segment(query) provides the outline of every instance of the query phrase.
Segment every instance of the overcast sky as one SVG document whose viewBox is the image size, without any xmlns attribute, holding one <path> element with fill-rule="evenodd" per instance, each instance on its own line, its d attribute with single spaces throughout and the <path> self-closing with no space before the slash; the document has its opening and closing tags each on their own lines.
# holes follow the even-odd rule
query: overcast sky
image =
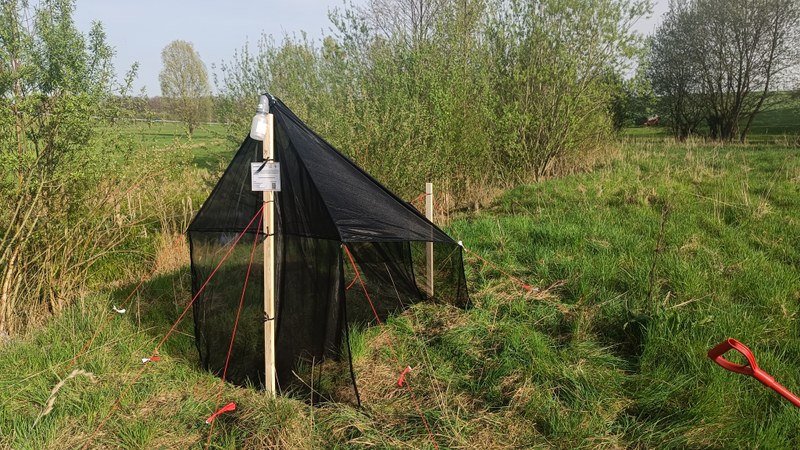
<svg viewBox="0 0 800 450">
<path fill-rule="evenodd" d="M 139 74 L 134 84 L 135 92 L 144 87 L 148 96 L 160 95 L 158 74 L 161 69 L 160 52 L 167 44 L 176 39 L 192 42 L 211 73 L 212 65 L 231 59 L 233 52 L 249 41 L 252 46 L 264 31 L 278 39 L 285 34 L 305 32 L 312 38 L 319 38 L 330 32 L 329 9 L 343 6 L 343 0 L 301 0 L 279 1 L 231 0 L 227 2 L 204 0 L 139 0 L 135 1 L 77 0 L 75 19 L 79 28 L 87 32 L 92 21 L 97 20 L 103 23 L 109 44 L 116 49 L 115 67 L 118 74 L 123 75 L 134 62 L 140 62 Z M 656 0 L 654 16 L 637 24 L 636 28 L 643 33 L 652 33 L 669 0 Z M 355 0 L 356 5 L 365 0 Z"/>
</svg>

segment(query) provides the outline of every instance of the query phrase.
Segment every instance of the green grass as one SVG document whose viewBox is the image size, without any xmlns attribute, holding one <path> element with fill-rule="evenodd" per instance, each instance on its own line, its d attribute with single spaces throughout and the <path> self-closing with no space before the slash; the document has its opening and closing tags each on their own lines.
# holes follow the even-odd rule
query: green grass
<svg viewBox="0 0 800 450">
<path fill-rule="evenodd" d="M 603 349 L 602 354 L 617 361 L 622 388 L 593 409 L 607 410 L 610 403 L 627 405 L 604 427 L 593 430 L 593 435 L 610 431 L 626 445 L 741 448 L 761 441 L 767 448 L 796 448 L 800 441 L 797 409 L 757 383 L 729 373 L 711 364 L 704 354 L 714 344 L 731 335 L 751 345 L 763 366 L 792 390 L 800 390 L 797 317 L 800 286 L 800 162 L 795 149 L 735 147 L 721 149 L 651 146 L 631 150 L 609 170 L 514 190 L 499 200 L 489 215 L 453 225 L 458 236 L 483 231 L 473 241 L 477 251 L 492 255 L 545 285 L 564 279 L 559 298 L 570 311 L 548 333 L 555 345 L 575 346 L 591 342 Z M 668 208 L 661 254 L 655 254 L 664 207 Z M 650 268 L 655 267 L 651 297 Z"/>
<path fill-rule="evenodd" d="M 415 406 L 395 383 L 399 373 L 387 344 L 391 340 L 402 363 L 416 366 L 409 378 L 439 448 L 800 448 L 799 410 L 754 380 L 722 370 L 704 355 L 711 346 L 730 336 L 751 346 L 761 367 L 789 389 L 800 393 L 800 326 L 800 159 L 797 148 L 764 144 L 737 146 L 672 145 L 653 135 L 626 146 L 619 159 L 591 173 L 524 186 L 503 194 L 489 209 L 456 218 L 445 228 L 471 249 L 546 291 L 535 295 L 468 255 L 465 260 L 473 307 L 463 310 L 439 304 L 419 304 L 387 322 L 386 328 L 354 329 L 351 338 L 363 409 L 355 408 L 349 400 L 347 368 L 327 362 L 315 386 L 329 401 L 315 397 L 314 406 L 302 390 L 273 400 L 254 390 L 225 386 L 222 402 L 237 401 L 237 411 L 221 417 L 214 430 L 211 448 L 410 448 L 432 448 Z M 57 394 L 53 411 L 33 426 L 54 385 L 67 374 L 58 363 L 69 360 L 132 287 L 92 295 L 43 328 L 15 341 L 0 351 L 0 448 L 77 448 L 92 433 L 150 351 L 180 313 L 189 297 L 189 274 L 186 268 L 150 279 L 123 316 L 116 316 L 76 366 L 96 375 L 97 384 L 83 377 L 71 378 Z M 163 359 L 148 369 L 92 443 L 99 448 L 204 448 L 208 429 L 202 422 L 213 409 L 218 379 L 199 369 L 189 316 L 161 351 Z M 213 170 L 233 150 L 209 137 L 193 148 L 196 165 Z"/>
</svg>

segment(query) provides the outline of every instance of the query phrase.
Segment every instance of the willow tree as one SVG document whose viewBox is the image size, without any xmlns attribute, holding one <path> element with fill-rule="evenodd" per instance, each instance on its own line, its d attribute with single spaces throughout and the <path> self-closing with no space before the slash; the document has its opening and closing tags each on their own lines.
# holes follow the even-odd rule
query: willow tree
<svg viewBox="0 0 800 450">
<path fill-rule="evenodd" d="M 659 100 L 659 106 L 668 123 L 675 138 L 682 141 L 695 131 L 704 118 L 704 108 L 702 103 L 700 73 L 695 58 L 686 58 L 686 49 L 691 46 L 692 35 L 690 31 L 692 25 L 685 9 L 687 5 L 680 3 L 673 3 L 670 10 L 665 15 L 652 40 L 647 60 L 647 75 Z"/>
<path fill-rule="evenodd" d="M 668 16 L 655 35 L 651 60 L 653 85 L 661 87 L 659 94 L 668 96 L 673 91 L 681 89 L 676 83 L 689 82 L 684 99 L 701 105 L 710 138 L 728 141 L 746 139 L 756 115 L 781 96 L 772 95 L 782 86 L 800 61 L 800 2 L 793 0 L 683 0 L 671 2 Z M 670 78 L 673 73 L 685 72 L 686 77 Z M 672 119 L 680 122 L 680 116 Z"/>
<path fill-rule="evenodd" d="M 73 18 L 76 3 L 71 0 L 48 0 L 31 5 L 25 1 L 0 1 L 0 336 L 17 332 L 36 319 L 59 311 L 80 295 L 89 269 L 118 242 L 123 232 L 110 221 L 115 199 L 116 173 L 110 170 L 112 145 L 98 145 L 98 139 L 111 140 L 108 132 L 98 133 L 113 108 L 110 102 L 118 92 L 112 62 L 114 51 L 107 43 L 104 28 L 96 21 L 86 34 L 77 28 Z"/>
<path fill-rule="evenodd" d="M 605 0 L 594 2 L 584 2 L 580 0 L 545 0 L 537 2 L 511 0 L 503 3 L 486 33 L 498 69 L 496 88 L 500 117 L 497 136 L 498 148 L 495 154 L 506 160 L 506 165 L 524 169 L 517 177 L 531 176 L 536 179 L 552 174 L 555 166 L 561 161 L 581 159 L 608 140 L 612 125 L 609 109 L 613 101 L 614 88 L 608 81 L 610 73 L 622 73 L 641 49 L 642 37 L 633 30 L 634 22 L 650 10 L 650 2 L 640 0 Z"/>
<path fill-rule="evenodd" d="M 209 118 L 211 107 L 211 95 L 207 69 L 199 54 L 194 48 L 192 43 L 180 40 L 175 40 L 166 46 L 162 52 L 162 60 L 163 68 L 159 76 L 162 95 L 167 99 L 171 108 L 178 118 L 186 124 L 189 136 L 191 136 L 199 123 Z"/>
</svg>

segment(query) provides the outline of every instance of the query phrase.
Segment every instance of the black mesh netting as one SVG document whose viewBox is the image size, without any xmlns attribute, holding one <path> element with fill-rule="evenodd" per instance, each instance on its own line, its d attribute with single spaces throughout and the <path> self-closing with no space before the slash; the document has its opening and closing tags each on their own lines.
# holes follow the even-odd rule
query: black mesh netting
<svg viewBox="0 0 800 450">
<path fill-rule="evenodd" d="M 276 313 L 276 366 L 279 384 L 283 389 L 294 382 L 293 369 L 303 363 L 339 356 L 347 323 L 374 323 L 376 312 L 381 320 L 415 302 L 429 299 L 426 272 L 426 244 L 431 243 L 434 256 L 434 299 L 462 306 L 468 303 L 461 247 L 407 203 L 397 197 L 304 125 L 281 101 L 271 97 L 270 108 L 275 124 L 275 160 L 280 163 L 282 190 L 275 195 Z M 221 375 L 249 265 L 250 273 L 226 379 L 238 384 L 264 385 L 263 236 L 258 230 L 258 219 L 245 229 L 263 205 L 261 192 L 251 192 L 250 163 L 262 161 L 262 143 L 247 137 L 188 229 L 191 248 L 193 294 L 197 293 L 241 233 L 245 234 L 194 303 L 196 343 L 203 367 Z M 360 283 L 352 283 L 355 274 L 349 255 L 353 258 L 370 296 L 368 300 Z M 255 238 L 259 236 L 251 266 L 250 258 Z"/>
</svg>

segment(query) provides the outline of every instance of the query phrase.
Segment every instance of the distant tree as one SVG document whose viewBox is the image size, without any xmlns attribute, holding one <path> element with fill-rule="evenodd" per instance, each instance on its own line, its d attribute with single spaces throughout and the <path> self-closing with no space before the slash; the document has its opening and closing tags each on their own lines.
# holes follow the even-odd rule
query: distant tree
<svg viewBox="0 0 800 450">
<path fill-rule="evenodd" d="M 485 37 L 495 58 L 498 80 L 496 94 L 499 101 L 498 110 L 502 112 L 497 140 L 500 144 L 499 152 L 512 165 L 522 167 L 536 179 L 550 175 L 559 160 L 578 159 L 606 140 L 612 125 L 614 85 L 620 83 L 612 82 L 624 68 L 627 61 L 636 56 L 642 43 L 639 35 L 632 30 L 632 24 L 650 9 L 649 2 L 636 0 L 614 0 L 599 2 L 552 0 L 536 2 L 513 0 L 500 8 Z"/>
<path fill-rule="evenodd" d="M 207 70 L 198 53 L 190 42 L 176 40 L 167 45 L 162 52 L 162 60 L 163 68 L 159 76 L 162 94 L 169 102 L 174 112 L 187 126 L 190 137 L 199 123 L 209 117 L 211 106 L 211 95 Z"/>
<path fill-rule="evenodd" d="M 770 95 L 798 62 L 800 43 L 798 26 L 800 22 L 800 3 L 796 0 L 679 0 L 671 2 L 669 11 L 653 40 L 650 75 L 656 92 L 665 98 L 671 109 L 670 114 L 678 137 L 694 130 L 693 124 L 697 106 L 708 126 L 710 138 L 728 141 L 736 139 L 744 142 L 755 117 L 769 102 L 780 97 Z"/>
<path fill-rule="evenodd" d="M 622 128 L 631 126 L 642 125 L 654 113 L 655 99 L 649 81 L 643 74 L 644 64 L 640 64 L 639 69 L 633 77 L 625 79 L 619 72 L 610 69 L 602 78 L 603 84 L 609 95 L 608 109 L 614 131 L 619 132 Z"/>
<path fill-rule="evenodd" d="M 609 95 L 608 106 L 608 111 L 614 132 L 619 132 L 625 125 L 630 98 L 625 88 L 625 81 L 619 72 L 609 69 L 602 77 L 602 82 Z"/>
</svg>

